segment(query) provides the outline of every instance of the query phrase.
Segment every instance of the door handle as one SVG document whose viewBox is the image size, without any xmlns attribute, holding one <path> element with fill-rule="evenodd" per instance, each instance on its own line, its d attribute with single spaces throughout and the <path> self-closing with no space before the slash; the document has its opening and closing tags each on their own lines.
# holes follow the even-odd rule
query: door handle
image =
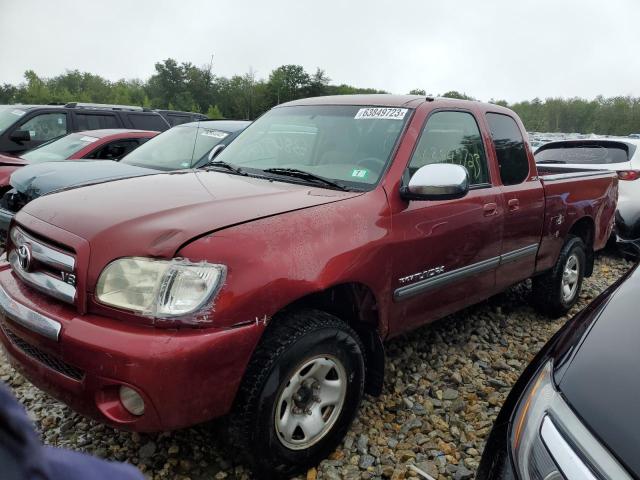
<svg viewBox="0 0 640 480">
<path fill-rule="evenodd" d="M 493 203 L 488 203 L 483 206 L 484 217 L 485 216 L 491 216 L 497 214 L 497 204 L 492 202 Z"/>
<path fill-rule="evenodd" d="M 515 199 L 510 199 L 508 202 L 508 210 L 511 211 L 515 211 L 519 209 L 519 200 L 514 198 Z"/>
</svg>

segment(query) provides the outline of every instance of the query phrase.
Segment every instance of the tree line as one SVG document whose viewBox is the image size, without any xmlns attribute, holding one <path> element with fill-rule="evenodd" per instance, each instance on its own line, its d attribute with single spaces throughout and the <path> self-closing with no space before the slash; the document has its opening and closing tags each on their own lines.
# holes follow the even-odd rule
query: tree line
<svg viewBox="0 0 640 480">
<path fill-rule="evenodd" d="M 0 86 L 0 104 L 40 104 L 78 102 L 135 105 L 143 107 L 192 111 L 206 114 L 211 118 L 254 119 L 275 105 L 292 100 L 312 96 L 369 93 L 389 93 L 384 90 L 332 84 L 325 71 L 319 68 L 312 74 L 299 65 L 283 65 L 271 71 L 267 78 L 258 78 L 253 70 L 229 77 L 214 75 L 212 65 L 199 67 L 189 62 L 180 63 L 172 58 L 155 64 L 155 72 L 145 81 L 135 79 L 110 81 L 96 74 L 74 70 L 49 78 L 40 77 L 32 70 L 25 72 L 24 81 L 16 85 L 6 83 Z M 599 96 L 591 100 L 579 98 L 558 98 L 536 99 L 509 104 L 502 100 L 489 100 L 494 103 L 510 107 L 518 113 L 529 131 L 548 132 L 573 132 L 618 135 L 640 132 L 640 98 L 625 96 L 606 98 Z M 455 91 L 448 91 L 440 96 L 475 100 L 471 96 Z M 414 89 L 408 93 L 426 95 L 425 89 Z"/>
</svg>

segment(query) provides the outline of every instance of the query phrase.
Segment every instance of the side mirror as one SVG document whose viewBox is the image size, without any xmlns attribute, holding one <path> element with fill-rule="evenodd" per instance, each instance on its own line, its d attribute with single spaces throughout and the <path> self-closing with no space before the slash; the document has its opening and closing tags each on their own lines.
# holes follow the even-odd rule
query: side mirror
<svg viewBox="0 0 640 480">
<path fill-rule="evenodd" d="M 210 162 L 227 146 L 223 144 L 218 144 L 212 148 L 207 157 L 209 162 Z"/>
<path fill-rule="evenodd" d="M 465 196 L 469 190 L 469 178 L 467 169 L 459 165 L 442 163 L 426 165 L 418 169 L 410 179 L 407 186 L 402 186 L 400 192 L 402 197 L 408 200 L 443 200 L 461 198 Z"/>
<path fill-rule="evenodd" d="M 21 143 L 23 142 L 27 142 L 31 140 L 31 136 L 29 131 L 27 130 L 15 130 L 9 136 L 10 140 Z"/>
</svg>

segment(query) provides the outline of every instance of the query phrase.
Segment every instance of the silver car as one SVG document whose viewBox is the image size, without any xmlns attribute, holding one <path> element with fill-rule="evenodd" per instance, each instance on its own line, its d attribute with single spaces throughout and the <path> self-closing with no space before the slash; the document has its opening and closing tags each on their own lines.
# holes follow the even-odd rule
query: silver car
<svg viewBox="0 0 640 480">
<path fill-rule="evenodd" d="M 558 141 L 551 142 L 541 146 L 535 151 L 535 161 L 542 168 L 561 171 L 573 168 L 603 169 L 617 172 L 619 180 L 619 192 L 615 231 L 619 241 L 625 242 L 632 241 L 640 243 L 640 147 L 640 139 L 628 138 L 608 138 L 604 139 L 589 139 Z"/>
</svg>

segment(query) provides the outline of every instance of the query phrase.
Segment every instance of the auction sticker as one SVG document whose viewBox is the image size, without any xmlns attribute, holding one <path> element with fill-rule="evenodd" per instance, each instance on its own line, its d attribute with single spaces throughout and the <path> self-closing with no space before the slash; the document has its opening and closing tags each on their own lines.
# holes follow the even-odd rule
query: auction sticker
<svg viewBox="0 0 640 480">
<path fill-rule="evenodd" d="M 206 129 L 201 132 L 201 135 L 221 139 L 226 138 L 229 134 L 229 133 L 217 130 Z"/>
<path fill-rule="evenodd" d="M 365 169 L 354 169 L 351 174 L 352 177 L 361 178 L 365 178 L 367 175 L 368 171 Z"/>
<path fill-rule="evenodd" d="M 368 108 L 361 108 L 355 115 L 354 119 L 385 119 L 400 120 L 404 119 L 408 109 L 404 108 L 371 107 L 370 107 Z"/>
</svg>

